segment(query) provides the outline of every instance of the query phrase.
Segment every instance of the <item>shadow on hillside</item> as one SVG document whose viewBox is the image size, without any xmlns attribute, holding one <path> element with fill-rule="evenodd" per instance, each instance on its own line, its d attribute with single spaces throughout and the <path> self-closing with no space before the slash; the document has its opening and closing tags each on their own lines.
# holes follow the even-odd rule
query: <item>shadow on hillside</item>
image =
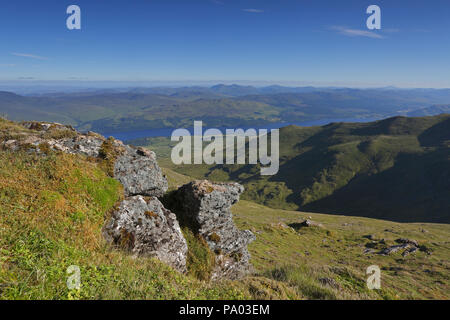
<svg viewBox="0 0 450 320">
<path fill-rule="evenodd" d="M 423 222 L 450 223 L 450 168 L 448 160 L 450 156 L 450 150 L 442 149 L 425 154 L 403 154 L 398 157 L 393 167 L 378 174 L 360 176 L 354 179 L 344 187 L 336 191 L 331 195 L 303 206 L 301 210 L 306 211 L 368 217 L 401 222 Z"/>
<path fill-rule="evenodd" d="M 447 141 L 447 144 L 450 140 L 450 118 L 437 124 L 426 130 L 418 136 L 419 143 L 420 141 L 421 146 L 428 147 L 436 147 L 440 146 Z"/>
</svg>

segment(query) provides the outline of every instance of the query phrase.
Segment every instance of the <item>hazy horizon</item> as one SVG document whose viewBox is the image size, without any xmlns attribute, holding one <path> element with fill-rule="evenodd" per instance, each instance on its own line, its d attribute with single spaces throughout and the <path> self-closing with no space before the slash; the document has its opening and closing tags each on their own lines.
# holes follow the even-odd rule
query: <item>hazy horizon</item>
<svg viewBox="0 0 450 320">
<path fill-rule="evenodd" d="M 3 47 L 0 51 L 0 81 L 26 85 L 49 82 L 61 82 L 84 86 L 89 82 L 96 86 L 120 83 L 120 87 L 131 85 L 196 85 L 204 83 L 230 83 L 261 85 L 361 87 L 450 88 L 450 62 L 447 55 L 450 50 L 450 21 L 448 17 L 450 2 L 441 0 L 414 2 L 404 0 L 394 1 L 378 0 L 377 4 L 381 10 L 381 30 L 369 30 L 365 23 L 369 16 L 366 11 L 371 3 L 353 0 L 333 1 L 329 0 L 315 1 L 261 0 L 227 1 L 198 0 L 192 1 L 135 1 L 131 3 L 124 1 L 104 2 L 80 0 L 75 4 L 81 8 L 81 30 L 69 30 L 66 25 L 68 3 L 54 0 L 39 1 L 39 5 L 30 0 L 19 0 L 4 3 L 0 12 L 0 27 L 6 32 L 1 35 Z"/>
<path fill-rule="evenodd" d="M 130 90 L 138 88 L 142 89 L 149 88 L 171 88 L 175 89 L 184 88 L 196 88 L 194 87 L 209 88 L 220 85 L 227 86 L 236 86 L 261 88 L 275 86 L 290 88 L 302 88 L 333 89 L 357 89 L 361 90 L 368 89 L 387 89 L 410 90 L 418 89 L 431 90 L 450 90 L 450 87 L 435 87 L 405 86 L 366 84 L 356 84 L 322 83 L 315 83 L 288 81 L 284 82 L 262 81 L 247 81 L 243 80 L 229 81 L 214 80 L 206 81 L 150 81 L 135 81 L 131 82 L 115 81 L 73 81 L 69 80 L 49 81 L 34 80 L 22 81 L 0 81 L 0 91 L 20 92 L 21 90 L 34 91 L 33 93 L 40 93 L 40 91 L 64 92 L 68 91 L 103 90 Z"/>
</svg>

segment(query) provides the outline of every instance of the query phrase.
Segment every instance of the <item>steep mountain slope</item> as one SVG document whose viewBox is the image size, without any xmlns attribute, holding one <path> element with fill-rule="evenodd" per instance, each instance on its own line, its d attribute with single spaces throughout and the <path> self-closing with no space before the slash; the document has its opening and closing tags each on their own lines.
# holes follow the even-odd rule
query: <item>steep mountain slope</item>
<svg viewBox="0 0 450 320">
<path fill-rule="evenodd" d="M 258 166 L 245 165 L 195 166 L 174 166 L 164 161 L 164 166 L 170 166 L 172 170 L 214 180 L 234 180 L 242 183 L 247 187 L 243 197 L 276 208 L 285 208 L 379 218 L 397 221 L 409 221 L 450 222 L 450 115 L 416 118 L 396 117 L 370 123 L 334 123 L 321 127 L 305 127 L 290 126 L 280 129 L 280 170 L 276 175 L 268 177 L 261 176 Z"/>
</svg>

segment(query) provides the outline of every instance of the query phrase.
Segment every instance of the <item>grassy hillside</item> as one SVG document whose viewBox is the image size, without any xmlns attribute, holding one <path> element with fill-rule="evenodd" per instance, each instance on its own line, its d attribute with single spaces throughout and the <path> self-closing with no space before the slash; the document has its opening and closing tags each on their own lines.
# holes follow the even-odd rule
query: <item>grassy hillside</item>
<svg viewBox="0 0 450 320">
<path fill-rule="evenodd" d="M 66 155 L 55 155 L 44 158 L 26 154 L 9 153 L 1 151 L 0 156 L 0 298 L 5 299 L 200 299 L 235 299 L 252 297 L 246 288 L 237 284 L 219 284 L 211 285 L 191 277 L 181 275 L 154 259 L 135 259 L 127 254 L 110 248 L 104 241 L 101 235 L 101 229 L 108 211 L 121 196 L 121 189 L 115 180 L 108 177 L 93 164 L 83 159 Z M 80 266 L 82 286 L 80 291 L 67 289 L 66 282 L 68 276 L 65 271 L 71 265 Z"/>
<path fill-rule="evenodd" d="M 249 246 L 253 264 L 258 274 L 274 279 L 285 282 L 302 294 L 310 298 L 347 299 L 450 299 L 450 250 L 449 243 L 450 225 L 417 223 L 415 224 L 397 223 L 374 219 L 309 213 L 272 209 L 247 201 L 241 201 L 232 208 L 239 227 L 251 229 L 257 236 L 257 240 Z M 416 240 L 428 250 L 432 251 L 431 255 L 421 251 L 405 257 L 398 253 L 387 256 L 363 253 L 365 249 L 372 248 L 377 251 L 389 245 L 394 245 L 397 238 L 407 238 Z M 366 284 L 366 268 L 371 265 L 378 265 L 381 270 L 381 290 L 368 290 Z M 310 217 L 315 222 L 322 224 L 322 227 L 307 227 L 299 228 L 299 223 Z M 373 240 L 367 239 L 370 234 Z"/>
<path fill-rule="evenodd" d="M 273 285 L 280 282 L 286 285 L 299 296 L 308 299 L 450 299 L 450 250 L 449 243 L 450 225 L 422 223 L 398 223 L 367 218 L 301 212 L 272 209 L 250 201 L 241 200 L 232 209 L 235 221 L 239 228 L 252 230 L 257 238 L 249 247 L 255 275 L 259 279 L 270 279 L 278 282 L 271 284 L 267 283 L 265 287 L 273 289 Z M 377 254 L 378 251 L 388 246 L 397 244 L 395 239 L 406 238 L 418 241 L 422 251 L 403 257 L 400 252 L 386 256 Z M 371 265 L 378 265 L 381 270 L 382 290 L 368 290 L 366 284 L 366 268 Z M 188 176 L 176 175 L 178 179 L 169 179 L 171 188 L 188 180 Z M 322 225 L 321 227 L 301 227 L 300 222 L 309 219 Z M 260 292 L 261 288 L 252 287 L 255 292 Z M 366 255 L 364 250 L 374 250 Z M 170 175 L 173 171 L 164 169 Z"/>
<path fill-rule="evenodd" d="M 396 117 L 370 123 L 334 123 L 321 127 L 308 127 L 288 126 L 280 130 L 280 170 L 275 176 L 261 177 L 259 167 L 250 165 L 191 165 L 175 166 L 167 158 L 160 161 L 163 165 L 177 172 L 195 177 L 221 181 L 234 180 L 242 183 L 247 187 L 243 198 L 275 208 L 292 209 L 370 217 L 397 221 L 450 222 L 450 115 L 441 115 L 432 117 L 414 118 Z M 168 157 L 170 149 L 167 139 L 165 148 L 163 139 L 146 139 L 145 143 L 155 146 L 161 157 Z"/>
<path fill-rule="evenodd" d="M 50 152 L 46 156 L 20 151 L 15 152 L 0 150 L 0 299 L 349 299 L 424 299 L 449 298 L 449 266 L 448 225 L 418 224 L 401 224 L 370 219 L 305 213 L 270 209 L 252 202 L 242 201 L 232 208 L 239 228 L 251 229 L 258 238 L 249 246 L 255 271 L 241 282 L 228 281 L 211 283 L 201 280 L 207 254 L 199 241 L 184 229 L 189 245 L 189 274 L 182 275 L 153 258 L 135 258 L 106 244 L 101 235 L 101 229 L 112 208 L 123 196 L 121 187 L 117 181 L 109 177 L 102 167 L 84 157 Z M 398 237 L 406 237 L 416 239 L 424 250 L 406 257 L 396 254 L 391 256 L 365 255 L 361 252 L 366 248 L 381 248 L 385 244 L 362 237 L 371 233 L 375 239 L 385 238 L 386 246 Z M 365 267 L 375 263 L 382 269 L 382 290 L 369 291 L 365 286 Z M 17 124 L 0 119 L 0 140 L 20 136 L 28 131 Z M 68 275 L 65 270 L 73 264 L 81 268 L 81 290 L 68 290 L 66 284 Z M 165 169 L 171 189 L 190 180 L 190 177 Z M 298 223 L 309 216 L 323 227 L 299 228 Z"/>
</svg>

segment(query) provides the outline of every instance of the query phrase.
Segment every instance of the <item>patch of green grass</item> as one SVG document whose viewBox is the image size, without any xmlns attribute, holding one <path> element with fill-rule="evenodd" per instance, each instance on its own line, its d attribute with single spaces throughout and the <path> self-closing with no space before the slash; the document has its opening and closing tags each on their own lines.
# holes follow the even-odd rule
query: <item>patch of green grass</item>
<svg viewBox="0 0 450 320">
<path fill-rule="evenodd" d="M 169 187 L 169 191 L 175 190 L 179 187 L 183 185 L 188 183 L 194 179 L 185 175 L 183 175 L 172 170 L 167 168 L 162 167 L 163 174 L 165 175 L 168 182 Z"/>
<path fill-rule="evenodd" d="M 398 223 L 367 218 L 299 212 L 268 208 L 252 202 L 241 200 L 232 209 L 235 221 L 240 229 L 249 229 L 255 233 L 256 239 L 249 247 L 252 262 L 257 275 L 283 282 L 295 290 L 298 295 L 310 299 L 448 299 L 450 290 L 449 264 L 450 258 L 450 250 L 447 245 L 450 226 L 445 224 L 411 223 Z M 362 253 L 372 241 L 363 236 L 373 235 L 377 241 L 384 239 L 385 243 L 380 248 L 395 244 L 395 240 L 399 238 L 413 239 L 433 250 L 431 255 L 419 251 L 412 255 L 403 257 L 400 252 L 387 256 L 379 255 L 375 253 L 367 254 Z M 371 265 L 378 265 L 381 270 L 381 290 L 369 290 L 366 285 L 366 269 Z M 324 227 L 305 227 L 294 229 L 289 227 L 306 219 L 319 223 Z M 328 285 L 320 280 L 325 278 L 333 280 L 337 287 Z"/>
<path fill-rule="evenodd" d="M 103 160 L 101 163 L 102 167 L 106 169 L 105 170 L 109 176 L 113 177 L 114 175 L 114 165 L 116 161 L 117 158 L 122 154 L 123 150 L 119 147 L 114 144 L 114 139 L 111 137 L 104 141 L 100 147 L 99 152 L 99 158 Z"/>
<path fill-rule="evenodd" d="M 304 266 L 294 266 L 280 266 L 266 272 L 265 275 L 268 277 L 278 281 L 284 282 L 295 289 L 300 294 L 308 299 L 321 300 L 333 300 L 337 299 L 337 296 L 333 290 L 319 284 L 318 279 L 315 279 L 311 273 Z"/>
</svg>

